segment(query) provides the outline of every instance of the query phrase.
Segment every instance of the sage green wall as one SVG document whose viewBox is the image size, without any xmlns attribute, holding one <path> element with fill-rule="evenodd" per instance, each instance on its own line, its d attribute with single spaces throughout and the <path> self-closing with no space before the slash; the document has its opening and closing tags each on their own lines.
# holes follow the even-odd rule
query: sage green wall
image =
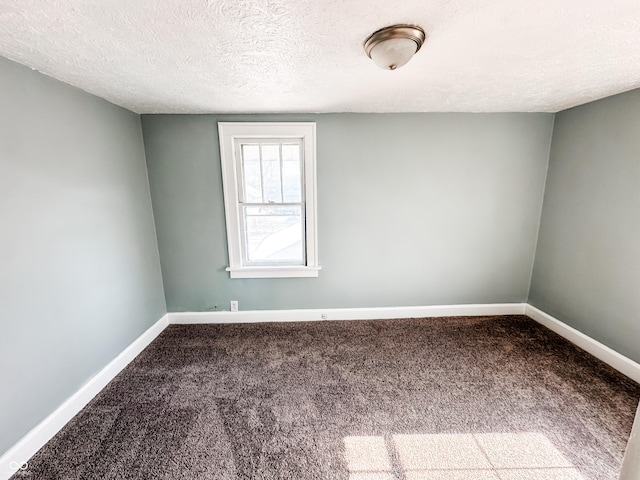
<svg viewBox="0 0 640 480">
<path fill-rule="evenodd" d="M 60 405 L 166 312 L 148 184 L 139 116 L 5 59 L 0 58 L 0 260 L 0 387 L 0 455 Z"/>
<path fill-rule="evenodd" d="M 239 300 L 240 310 L 521 302 L 527 299 L 544 187 L 553 120 L 553 114 L 349 114 L 246 116 L 184 115 L 142 115 L 142 124 L 168 311 L 227 310 L 230 300 Z M 228 265 L 217 126 L 217 121 L 317 121 L 317 153 L 320 278 L 311 279 L 230 279 L 224 269 Z"/>
<path fill-rule="evenodd" d="M 560 112 L 556 116 L 542 218 L 529 302 L 582 332 L 640 363 L 640 89 Z"/>
</svg>

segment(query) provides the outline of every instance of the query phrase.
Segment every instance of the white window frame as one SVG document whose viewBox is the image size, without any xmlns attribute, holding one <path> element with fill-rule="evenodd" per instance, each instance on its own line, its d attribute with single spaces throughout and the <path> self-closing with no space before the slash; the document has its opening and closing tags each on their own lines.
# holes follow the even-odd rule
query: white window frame
<svg viewBox="0 0 640 480">
<path fill-rule="evenodd" d="M 317 247 L 316 172 L 316 134 L 315 122 L 280 123 L 248 122 L 218 122 L 218 126 L 228 246 L 229 265 L 226 269 L 230 274 L 230 278 L 271 278 L 294 277 L 318 277 L 319 268 Z M 237 158 L 236 139 L 252 140 L 283 139 L 302 139 L 303 149 L 303 178 L 305 235 L 305 265 L 244 265 L 242 253 L 242 213 L 240 203 L 238 168 L 239 158 Z"/>
</svg>

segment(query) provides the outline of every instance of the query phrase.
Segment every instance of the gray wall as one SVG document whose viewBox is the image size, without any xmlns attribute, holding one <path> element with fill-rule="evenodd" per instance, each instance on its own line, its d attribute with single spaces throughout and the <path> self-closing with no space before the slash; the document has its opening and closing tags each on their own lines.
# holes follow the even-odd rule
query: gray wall
<svg viewBox="0 0 640 480">
<path fill-rule="evenodd" d="M 556 115 L 542 218 L 529 302 L 537 307 L 630 358 L 640 363 L 640 89 L 561 112 Z"/>
<path fill-rule="evenodd" d="M 168 311 L 201 311 L 214 308 L 228 310 L 230 299 L 240 300 L 240 310 L 330 307 L 360 307 L 526 301 L 528 295 L 554 116 L 549 114 L 330 114 L 263 116 L 163 115 L 141 116 Z M 311 279 L 230 279 L 224 269 L 228 265 L 217 126 L 219 121 L 317 121 L 318 155 L 318 194 L 320 277 Z"/>
<path fill-rule="evenodd" d="M 139 116 L 4 59 L 0 58 L 0 258 L 0 424 L 0 455 L 49 414 L 165 313 L 165 308 Z"/>
</svg>

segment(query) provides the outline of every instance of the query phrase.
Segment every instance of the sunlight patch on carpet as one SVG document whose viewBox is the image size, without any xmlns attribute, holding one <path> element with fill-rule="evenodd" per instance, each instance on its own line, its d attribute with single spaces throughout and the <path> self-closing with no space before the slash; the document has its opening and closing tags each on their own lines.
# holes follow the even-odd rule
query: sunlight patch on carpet
<svg viewBox="0 0 640 480">
<path fill-rule="evenodd" d="M 551 442 L 544 434 L 533 432 L 516 433 L 440 434 L 425 434 L 393 435 L 387 439 L 382 436 L 349 436 L 344 438 L 344 452 L 350 480 L 386 480 L 395 478 L 394 470 L 401 470 L 404 477 L 409 480 L 585 480 L 576 468 Z"/>
</svg>

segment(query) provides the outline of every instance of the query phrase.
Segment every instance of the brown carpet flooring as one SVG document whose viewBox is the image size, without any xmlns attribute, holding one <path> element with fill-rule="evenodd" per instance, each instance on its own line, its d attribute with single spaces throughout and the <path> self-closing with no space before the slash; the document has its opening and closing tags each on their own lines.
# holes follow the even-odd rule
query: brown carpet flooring
<svg viewBox="0 0 640 480">
<path fill-rule="evenodd" d="M 57 435 L 28 462 L 28 468 L 12 478 L 55 479 L 228 479 L 463 480 L 616 480 L 640 392 L 640 386 L 524 316 L 481 317 L 337 322 L 170 326 Z"/>
</svg>

